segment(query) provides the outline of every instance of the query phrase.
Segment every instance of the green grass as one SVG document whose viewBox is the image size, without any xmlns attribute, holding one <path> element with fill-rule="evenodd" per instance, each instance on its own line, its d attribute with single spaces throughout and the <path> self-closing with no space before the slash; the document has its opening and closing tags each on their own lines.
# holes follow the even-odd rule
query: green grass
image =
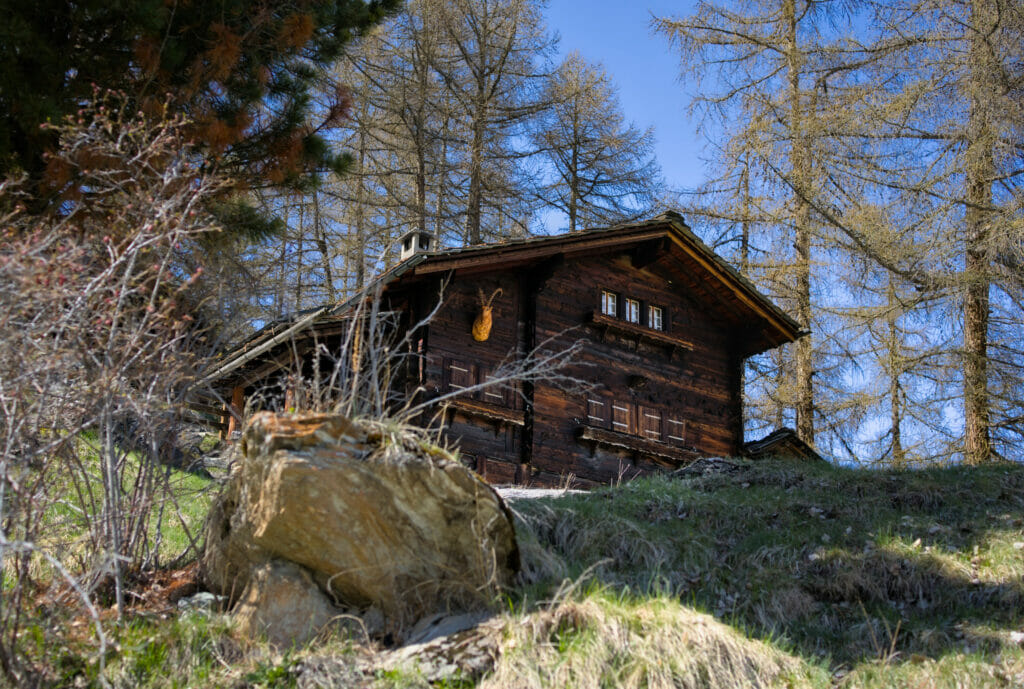
<svg viewBox="0 0 1024 689">
<path fill-rule="evenodd" d="M 79 435 L 59 459 L 53 459 L 34 475 L 27 475 L 27 479 L 36 481 L 36 509 L 41 509 L 41 529 L 35 543 L 58 557 L 66 568 L 73 573 L 86 571 L 92 566 L 93 540 L 97 538 L 104 502 L 101 462 L 95 435 L 87 432 Z M 195 551 L 189 552 L 191 544 L 201 539 L 201 531 L 216 485 L 208 477 L 164 466 L 156 466 L 147 522 L 147 539 L 157 556 L 150 561 L 166 564 L 182 557 L 186 560 L 195 557 Z M 128 453 L 121 458 L 121 491 L 127 505 L 142 463 L 136 453 Z M 32 577 L 41 583 L 53 577 L 53 570 L 42 557 L 33 560 Z"/>
<path fill-rule="evenodd" d="M 926 666 L 945 679 L 934 686 L 956 686 L 957 668 L 979 663 L 992 667 L 997 683 L 1001 664 L 1021 672 L 1021 649 L 1009 641 L 1010 632 L 1024 630 L 1024 470 L 1018 466 L 937 469 L 917 472 L 875 472 L 780 464 L 750 464 L 734 475 L 687 479 L 652 478 L 551 502 L 519 502 L 515 507 L 529 534 L 523 548 L 538 563 L 529 595 L 542 598 L 551 592 L 558 575 L 580 576 L 590 566 L 590 577 L 608 587 L 636 595 L 667 595 L 708 613 L 755 638 L 768 639 L 807 661 L 820 662 L 866 686 L 902 686 L 899 676 L 917 677 Z M 984 687 L 988 673 L 964 673 Z"/>
<path fill-rule="evenodd" d="M 114 633 L 117 650 L 109 654 L 107 676 L 115 686 L 163 687 L 279 687 L 338 686 L 510 689 L 553 687 L 677 688 L 806 687 L 810 689 L 912 687 L 930 689 L 1024 687 L 1024 651 L 1009 635 L 1024 630 L 1024 467 L 947 468 L 912 472 L 884 472 L 766 463 L 744 465 L 736 474 L 690 478 L 652 477 L 579 495 L 514 503 L 525 567 L 523 583 L 500 603 L 496 620 L 498 661 L 489 674 L 429 683 L 416 667 L 374 668 L 374 647 L 342 635 L 283 656 L 264 644 L 235 641 L 226 618 L 197 616 L 140 620 Z M 66 665 L 87 682 L 95 679 L 94 666 L 83 661 Z M 201 486 L 182 476 L 182 486 L 199 491 Z"/>
<path fill-rule="evenodd" d="M 194 539 L 199 535 L 216 487 L 209 478 L 199 473 L 189 472 L 166 466 L 157 466 L 156 471 L 158 476 L 149 534 L 149 538 L 159 544 L 160 560 L 164 562 L 178 555 L 190 545 L 189 533 Z M 135 453 L 129 453 L 124 457 L 125 468 L 122 474 L 122 490 L 127 494 L 138 474 L 141 458 Z M 88 456 L 91 463 L 90 474 L 94 481 L 93 490 L 95 494 L 101 494 L 98 454 L 94 451 Z"/>
<path fill-rule="evenodd" d="M 150 538 L 159 543 L 160 560 L 166 562 L 185 553 L 192 546 L 189 536 L 193 539 L 198 539 L 201 546 L 202 528 L 217 486 L 208 478 L 198 474 L 172 469 L 165 472 L 170 494 L 163 496 L 164 512 L 161 520 L 152 522 L 150 526 Z"/>
</svg>

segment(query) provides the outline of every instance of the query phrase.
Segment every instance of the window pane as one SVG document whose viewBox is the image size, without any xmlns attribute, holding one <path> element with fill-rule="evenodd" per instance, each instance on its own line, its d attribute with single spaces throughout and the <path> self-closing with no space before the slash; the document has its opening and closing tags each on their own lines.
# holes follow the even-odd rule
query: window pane
<svg viewBox="0 0 1024 689">
<path fill-rule="evenodd" d="M 626 318 L 629 322 L 638 323 L 639 321 L 640 309 L 640 305 L 637 300 L 627 299 L 625 303 L 626 305 Z"/>
<path fill-rule="evenodd" d="M 602 295 L 602 313 L 611 316 L 617 316 L 617 294 L 603 290 Z"/>
<path fill-rule="evenodd" d="M 650 328 L 657 330 L 664 330 L 663 321 L 663 313 L 662 308 L 654 306 L 649 306 L 649 316 L 648 321 Z"/>
</svg>

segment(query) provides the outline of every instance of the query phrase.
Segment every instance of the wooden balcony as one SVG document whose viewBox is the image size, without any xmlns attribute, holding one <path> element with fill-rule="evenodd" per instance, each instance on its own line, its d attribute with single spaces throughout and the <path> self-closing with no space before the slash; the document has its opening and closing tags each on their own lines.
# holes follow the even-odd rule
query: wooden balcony
<svg viewBox="0 0 1024 689">
<path fill-rule="evenodd" d="M 589 426 L 579 426 L 576 435 L 578 440 L 589 442 L 595 445 L 627 450 L 635 454 L 656 458 L 669 465 L 675 467 L 682 463 L 688 463 L 698 458 L 699 454 L 692 450 L 674 446 L 663 442 L 643 438 L 630 434 Z"/>
<path fill-rule="evenodd" d="M 638 343 L 643 342 L 669 348 L 670 355 L 678 351 L 687 352 L 693 350 L 693 344 L 689 341 L 662 331 L 656 330 L 601 313 L 593 310 L 588 317 L 588 323 L 593 327 L 603 333 L 611 333 L 633 340 Z"/>
<path fill-rule="evenodd" d="M 472 417 L 484 418 L 491 421 L 522 427 L 525 423 L 525 413 L 521 410 L 517 410 L 495 404 L 467 398 L 455 398 L 443 404 L 449 409 Z"/>
</svg>

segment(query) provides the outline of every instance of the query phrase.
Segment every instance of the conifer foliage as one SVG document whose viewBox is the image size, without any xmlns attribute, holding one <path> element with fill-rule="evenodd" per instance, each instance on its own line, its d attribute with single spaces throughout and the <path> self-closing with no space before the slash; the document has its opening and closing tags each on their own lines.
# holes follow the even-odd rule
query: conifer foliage
<svg viewBox="0 0 1024 689">
<path fill-rule="evenodd" d="M 322 134 L 342 117 L 350 104 L 346 93 L 340 89 L 326 108 L 318 108 L 318 121 L 312 121 L 312 90 L 349 41 L 398 5 L 397 0 L 201 0 L 106 0 L 23 2 L 4 1 L 0 46 L 0 175 L 21 170 L 37 181 L 45 176 L 45 152 L 55 146 L 54 130 L 40 129 L 42 122 L 59 122 L 91 97 L 94 86 L 123 89 L 148 113 L 168 101 L 192 121 L 192 135 L 204 154 L 219 159 L 219 169 L 250 185 L 287 183 L 300 188 L 309 185 L 309 172 L 320 169 L 342 170 L 347 159 L 331 151 Z"/>
</svg>

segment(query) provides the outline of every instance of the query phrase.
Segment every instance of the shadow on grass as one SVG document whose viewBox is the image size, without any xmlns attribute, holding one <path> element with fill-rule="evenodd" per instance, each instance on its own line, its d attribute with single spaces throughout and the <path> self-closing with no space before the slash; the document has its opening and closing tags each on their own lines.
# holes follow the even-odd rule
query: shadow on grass
<svg viewBox="0 0 1024 689">
<path fill-rule="evenodd" d="M 776 639 L 806 658 L 828 658 L 834 666 L 894 658 L 938 658 L 951 653 L 997 654 L 1010 643 L 1009 632 L 1024 630 L 1024 467 L 947 468 L 915 472 L 883 472 L 767 463 L 738 465 L 732 473 L 687 478 L 655 477 L 560 500 L 517 503 L 528 554 L 534 553 L 533 596 L 539 596 L 563 576 L 578 576 L 589 567 L 596 583 L 633 596 L 667 593 L 755 636 Z"/>
</svg>

